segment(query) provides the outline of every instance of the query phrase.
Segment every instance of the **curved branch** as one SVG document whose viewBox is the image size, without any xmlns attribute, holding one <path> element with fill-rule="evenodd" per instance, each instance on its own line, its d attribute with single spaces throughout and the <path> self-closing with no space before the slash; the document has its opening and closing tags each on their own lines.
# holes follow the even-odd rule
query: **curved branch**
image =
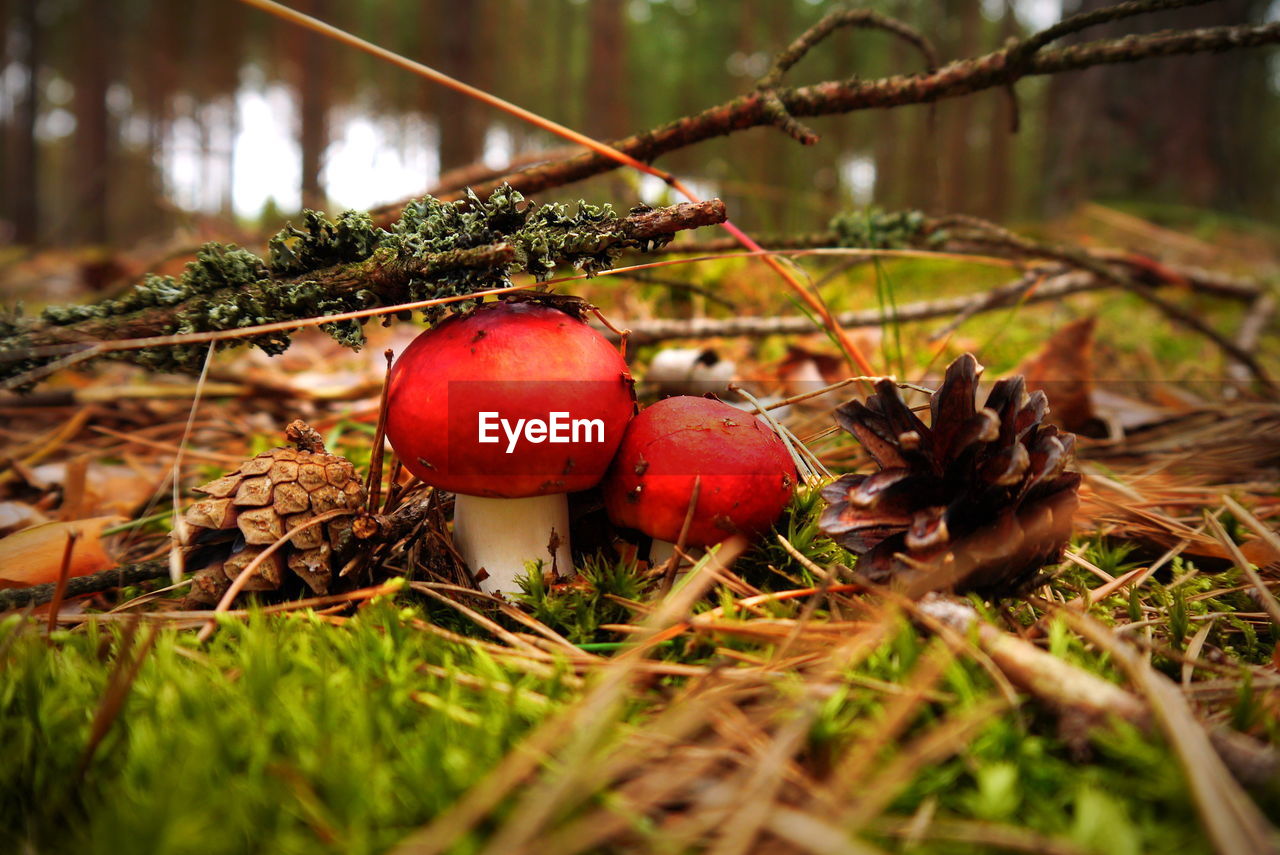
<svg viewBox="0 0 1280 855">
<path fill-rule="evenodd" d="M 817 144 L 819 137 L 814 131 L 794 118 L 787 110 L 777 92 L 777 88 L 786 72 L 822 41 L 840 28 L 877 29 L 889 33 L 916 48 L 924 58 L 926 71 L 933 72 L 938 63 L 936 50 L 924 35 L 903 22 L 871 10 L 860 9 L 850 10 L 839 9 L 828 14 L 775 57 L 772 67 L 756 84 L 756 90 L 763 94 L 765 110 L 772 123 L 785 133 L 805 145 Z"/>
<path fill-rule="evenodd" d="M 1022 77 L 1054 74 L 1097 66 L 1185 54 L 1216 52 L 1280 44 L 1280 22 L 1260 25 L 1239 25 L 1128 36 L 1039 51 L 1020 64 L 1011 61 L 1011 47 L 952 63 L 931 73 L 892 76 L 870 81 L 829 81 L 804 87 L 771 90 L 792 117 L 840 114 L 869 109 L 928 103 L 1007 85 Z M 773 124 L 766 92 L 755 91 L 698 113 L 611 143 L 612 148 L 646 162 L 686 146 L 739 131 Z M 473 188 L 482 197 L 506 182 L 521 193 L 535 193 L 577 182 L 618 168 L 617 162 L 592 152 L 512 172 Z M 371 214 L 381 223 L 397 216 L 403 202 L 372 210 Z M 461 198 L 461 193 L 446 198 Z"/>
</svg>

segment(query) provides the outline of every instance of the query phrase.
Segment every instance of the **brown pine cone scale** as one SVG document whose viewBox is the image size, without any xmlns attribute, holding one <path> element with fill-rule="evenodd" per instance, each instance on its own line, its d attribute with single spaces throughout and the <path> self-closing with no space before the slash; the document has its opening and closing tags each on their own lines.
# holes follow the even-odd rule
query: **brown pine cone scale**
<svg viewBox="0 0 1280 855">
<path fill-rule="evenodd" d="M 194 577 L 190 597 L 197 602 L 216 603 L 239 574 L 288 532 L 324 512 L 337 509 L 359 511 L 367 500 L 362 482 L 349 460 L 325 451 L 317 433 L 301 422 L 290 424 L 287 434 L 297 447 L 279 447 L 250 458 L 234 472 L 194 489 L 206 497 L 193 502 L 183 515 L 185 524 L 174 531 L 191 565 L 200 567 Z M 352 541 L 353 514 L 330 519 L 298 531 L 281 547 L 258 563 L 243 590 L 262 591 L 278 590 L 289 574 L 298 576 L 317 595 L 330 590 L 336 559 Z"/>
<path fill-rule="evenodd" d="M 1021 376 L 997 381 L 981 409 L 975 405 L 980 367 L 969 353 L 949 365 L 942 387 L 930 399 L 930 425 L 926 426 L 905 403 L 893 381 L 882 380 L 865 403 L 853 400 L 835 409 L 835 421 L 861 443 L 880 469 L 876 473 L 844 475 L 822 490 L 827 506 L 819 522 L 822 530 L 859 556 L 858 570 L 874 582 L 891 582 L 917 595 L 932 590 L 974 591 L 994 597 L 1016 594 L 1036 581 L 1041 567 L 1058 560 L 1070 535 L 1080 476 L 1067 470 L 1074 454 L 1074 436 L 1044 422 L 1049 406 L 1043 391 L 1028 395 Z"/>
</svg>

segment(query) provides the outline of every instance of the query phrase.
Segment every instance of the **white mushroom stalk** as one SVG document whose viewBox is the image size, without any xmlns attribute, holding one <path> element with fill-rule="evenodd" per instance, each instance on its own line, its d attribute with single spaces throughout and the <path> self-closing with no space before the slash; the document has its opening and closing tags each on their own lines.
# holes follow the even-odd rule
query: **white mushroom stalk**
<svg viewBox="0 0 1280 855">
<path fill-rule="evenodd" d="M 486 304 L 446 320 L 419 336 L 398 359 L 388 380 L 386 434 L 404 466 L 426 484 L 455 495 L 454 543 L 482 591 L 504 594 L 518 593 L 532 561 L 559 577 L 573 575 L 567 493 L 594 488 L 606 472 L 634 409 L 632 383 L 624 358 L 607 339 L 587 325 L 571 303 L 560 309 L 535 301 Z"/>
<path fill-rule="evenodd" d="M 478 578 L 480 588 L 487 592 L 515 592 L 520 590 L 519 580 L 527 575 L 530 562 L 540 561 L 544 571 L 551 569 L 557 576 L 567 574 L 572 568 L 570 545 L 568 504 L 566 493 L 520 498 L 489 498 L 457 494 L 454 507 L 454 543 L 465 562 Z"/>
</svg>

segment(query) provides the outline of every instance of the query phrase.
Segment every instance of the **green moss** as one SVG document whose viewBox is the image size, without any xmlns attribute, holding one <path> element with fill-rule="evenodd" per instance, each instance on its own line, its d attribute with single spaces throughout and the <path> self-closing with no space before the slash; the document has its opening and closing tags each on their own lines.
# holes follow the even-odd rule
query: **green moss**
<svg viewBox="0 0 1280 855">
<path fill-rule="evenodd" d="M 112 853 L 379 852 L 436 815 L 485 774 L 530 728 L 558 706 L 567 693 L 555 678 L 534 681 L 476 653 L 414 630 L 391 604 L 383 604 L 338 631 L 308 616 L 224 623 L 211 648 L 195 652 L 190 636 L 164 631 L 139 674 L 126 704 L 80 784 L 75 775 L 120 637 L 113 629 L 60 634 L 53 648 L 32 630 L 15 637 L 16 619 L 0 627 L 3 673 L 0 679 L 0 733 L 6 758 L 0 765 L 0 851 L 21 851 L 26 840 L 43 852 Z M 459 672 L 482 680 L 479 690 L 450 677 Z M 512 686 L 510 693 L 482 688 L 494 682 Z"/>
<path fill-rule="evenodd" d="M 331 222 L 318 212 L 307 210 L 303 212 L 303 228 L 299 229 L 289 224 L 268 242 L 268 261 L 272 275 L 279 277 L 293 276 L 339 264 L 361 261 L 371 256 L 386 234 L 375 227 L 371 218 L 365 213 L 347 211 Z"/>
</svg>

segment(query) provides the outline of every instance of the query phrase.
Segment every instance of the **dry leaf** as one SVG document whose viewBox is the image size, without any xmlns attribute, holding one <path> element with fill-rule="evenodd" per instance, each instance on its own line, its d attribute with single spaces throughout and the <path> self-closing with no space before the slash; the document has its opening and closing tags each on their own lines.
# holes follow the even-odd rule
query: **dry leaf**
<svg viewBox="0 0 1280 855">
<path fill-rule="evenodd" d="M 1090 435 L 1099 435 L 1099 423 L 1091 401 L 1093 383 L 1092 348 L 1096 317 L 1087 317 L 1061 328 L 1050 337 L 1039 352 L 1025 361 L 1014 373 L 1025 375 L 1028 391 L 1042 390 L 1048 395 L 1051 408 L 1049 420 L 1070 431 Z"/>
<path fill-rule="evenodd" d="M 117 516 L 105 516 L 69 522 L 50 522 L 24 529 L 0 540 L 0 588 L 21 587 L 54 582 L 58 579 L 68 536 L 74 532 L 78 534 L 69 569 L 69 577 L 88 575 L 114 566 L 116 562 L 109 556 L 101 539 L 102 530 L 112 524 L 120 522 L 124 518 Z"/>
<path fill-rule="evenodd" d="M 28 503 L 16 501 L 5 501 L 0 503 L 0 534 L 5 534 L 39 524 L 47 522 L 48 518 L 38 509 Z"/>
<path fill-rule="evenodd" d="M 66 494 L 64 505 L 68 499 L 79 505 L 84 513 L 118 514 L 131 515 L 153 496 L 166 475 L 166 470 L 153 464 L 139 463 L 132 465 L 99 463 L 95 461 L 87 463 L 81 489 L 76 489 L 75 466 L 66 462 L 45 463 L 30 470 L 28 481 L 36 489 L 47 490 L 60 486 Z"/>
</svg>

